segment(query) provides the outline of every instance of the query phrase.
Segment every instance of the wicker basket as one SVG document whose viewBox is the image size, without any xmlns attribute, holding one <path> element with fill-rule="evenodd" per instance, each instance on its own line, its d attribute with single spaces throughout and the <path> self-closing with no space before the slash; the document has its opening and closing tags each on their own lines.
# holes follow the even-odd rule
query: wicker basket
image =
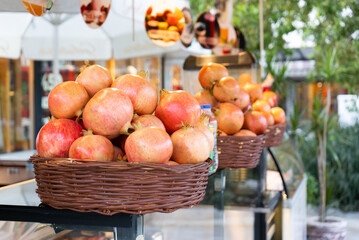
<svg viewBox="0 0 359 240">
<path fill-rule="evenodd" d="M 269 147 L 280 146 L 282 143 L 283 137 L 286 129 L 286 125 L 285 123 L 283 124 L 270 125 L 266 131 L 265 136 L 265 141 L 264 145 L 265 147 Z"/>
<path fill-rule="evenodd" d="M 219 163 L 219 169 L 226 168 L 253 168 L 258 165 L 259 159 L 264 147 L 264 135 L 257 136 L 221 136 L 217 137 L 217 143 Z"/>
<path fill-rule="evenodd" d="M 213 163 L 211 159 L 198 164 L 185 164 L 172 166 L 163 164 L 145 163 L 111 162 L 103 162 L 62 158 L 53 159 L 43 158 L 35 155 L 30 158 L 34 165 L 34 170 L 38 188 L 37 192 L 42 202 L 57 209 L 68 209 L 80 212 L 95 212 L 106 215 L 111 215 L 119 213 L 142 214 L 156 212 L 172 212 L 180 208 L 191 207 L 200 203 L 204 196 L 207 183 L 209 168 Z"/>
</svg>

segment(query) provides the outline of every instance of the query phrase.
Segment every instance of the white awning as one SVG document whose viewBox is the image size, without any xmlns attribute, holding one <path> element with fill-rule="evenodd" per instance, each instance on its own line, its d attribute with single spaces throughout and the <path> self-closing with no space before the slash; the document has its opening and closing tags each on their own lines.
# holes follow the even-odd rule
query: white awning
<svg viewBox="0 0 359 240">
<path fill-rule="evenodd" d="M 30 24 L 32 17 L 30 14 L 20 13 L 1 13 L 0 16 L 0 57 L 5 58 L 17 59 L 20 55 L 21 49 L 22 38 L 27 27 Z"/>
<path fill-rule="evenodd" d="M 59 50 L 58 52 L 59 60 L 106 60 L 111 58 L 112 54 L 112 50 L 111 41 L 101 28 L 96 29 L 92 29 L 87 26 L 83 20 L 81 14 L 76 14 L 58 26 L 58 36 Z M 49 60 L 53 59 L 54 53 L 54 33 L 56 25 L 52 24 L 43 17 L 34 17 L 32 22 L 25 33 L 23 39 L 22 48 L 25 58 L 37 60 Z"/>
</svg>

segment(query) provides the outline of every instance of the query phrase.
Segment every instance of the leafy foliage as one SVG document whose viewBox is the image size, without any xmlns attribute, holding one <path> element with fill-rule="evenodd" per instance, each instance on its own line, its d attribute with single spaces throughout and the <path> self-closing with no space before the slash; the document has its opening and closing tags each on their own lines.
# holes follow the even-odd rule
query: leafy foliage
<svg viewBox="0 0 359 240">
<path fill-rule="evenodd" d="M 359 190 L 357 186 L 359 185 L 359 160 L 358 162 L 359 150 L 358 146 L 359 144 L 359 124 L 349 127 L 343 128 L 336 124 L 332 124 L 329 129 L 329 136 L 327 149 L 328 153 L 327 160 L 327 170 L 326 174 L 327 178 L 327 202 L 330 207 L 338 207 L 345 211 L 359 211 Z M 310 131 L 304 136 L 299 148 L 308 178 L 307 191 L 307 197 L 308 203 L 316 205 L 318 204 L 319 194 L 319 189 L 317 177 L 316 156 L 317 142 L 312 131 Z"/>
</svg>

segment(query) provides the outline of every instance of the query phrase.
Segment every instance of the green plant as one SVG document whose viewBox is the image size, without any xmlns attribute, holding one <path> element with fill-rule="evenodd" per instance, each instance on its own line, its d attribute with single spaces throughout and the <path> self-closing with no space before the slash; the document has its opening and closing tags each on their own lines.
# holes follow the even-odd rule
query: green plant
<svg viewBox="0 0 359 240">
<path fill-rule="evenodd" d="M 307 173 L 307 202 L 308 202 L 312 204 L 316 205 L 319 203 L 318 198 L 318 191 L 319 193 L 318 183 L 317 179 L 312 175 L 309 173 Z"/>
</svg>

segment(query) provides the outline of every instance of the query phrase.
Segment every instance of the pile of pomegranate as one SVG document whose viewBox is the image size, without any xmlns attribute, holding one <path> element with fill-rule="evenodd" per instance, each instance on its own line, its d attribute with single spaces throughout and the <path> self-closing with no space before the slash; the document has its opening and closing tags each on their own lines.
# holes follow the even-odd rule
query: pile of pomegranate
<svg viewBox="0 0 359 240">
<path fill-rule="evenodd" d="M 229 135 L 240 136 L 257 136 L 266 132 L 268 126 L 276 124 L 285 123 L 286 119 L 285 113 L 283 109 L 277 106 L 278 102 L 278 98 L 275 93 L 265 88 L 260 84 L 254 83 L 250 74 L 245 73 L 240 75 L 238 79 L 231 77 L 225 66 L 215 63 L 209 63 L 202 67 L 198 75 L 199 82 L 203 88 L 203 91 L 196 93 L 195 97 L 199 104 L 208 104 L 212 105 L 212 111 L 218 123 L 218 132 L 219 136 L 225 136 Z"/>
<path fill-rule="evenodd" d="M 195 164 L 207 160 L 214 146 L 214 137 L 208 126 L 208 118 L 201 115 L 201 108 L 195 97 L 184 91 L 171 91 L 161 90 L 160 97 L 143 74 L 136 75 L 130 74 L 122 75 L 114 80 L 107 69 L 97 65 L 93 65 L 84 69 L 74 81 L 63 82 L 57 85 L 50 93 L 48 97 L 48 104 L 53 117 L 50 121 L 42 127 L 37 136 L 36 146 L 39 156 L 49 158 L 69 158 L 102 161 L 121 161 L 158 163 L 174 165 L 181 164 Z"/>
</svg>

